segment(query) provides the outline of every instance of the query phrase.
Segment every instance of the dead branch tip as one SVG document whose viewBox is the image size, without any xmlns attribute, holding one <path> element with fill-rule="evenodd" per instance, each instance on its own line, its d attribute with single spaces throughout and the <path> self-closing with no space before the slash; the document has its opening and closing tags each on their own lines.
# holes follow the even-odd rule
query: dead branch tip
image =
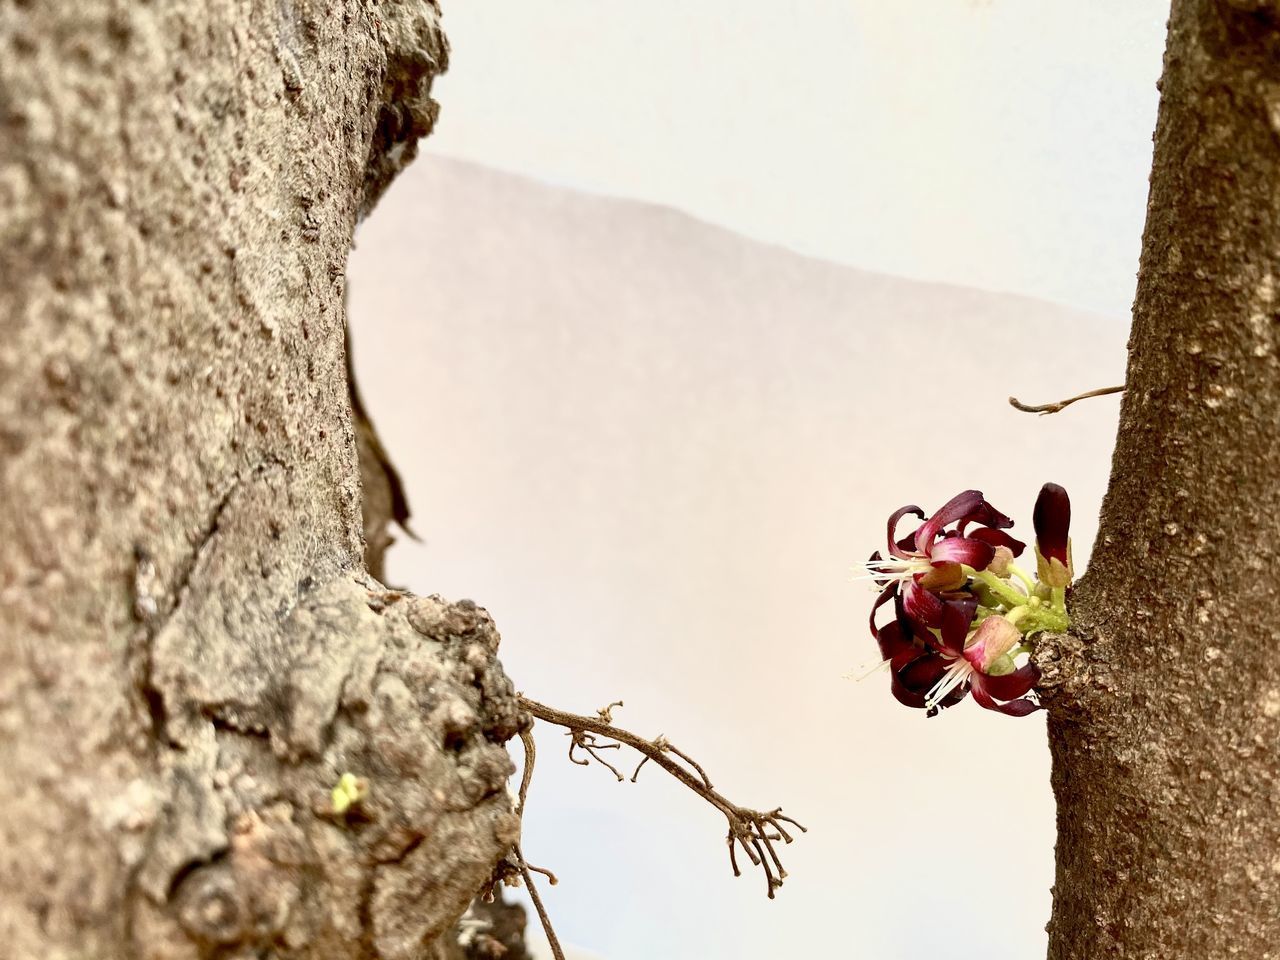
<svg viewBox="0 0 1280 960">
<path fill-rule="evenodd" d="M 787 824 L 802 832 L 808 831 L 778 808 L 763 812 L 737 805 L 715 790 L 705 770 L 687 754 L 675 747 L 664 734 L 650 740 L 612 724 L 612 709 L 623 705 L 618 701 L 598 710 L 595 717 L 567 713 L 520 696 L 520 706 L 536 718 L 564 728 L 570 740 L 569 759 L 577 765 L 589 766 L 592 759 L 610 771 L 618 781 L 625 779 L 616 767 L 601 757 L 600 751 L 628 746 L 642 755 L 630 779 L 634 782 L 647 762 L 656 764 L 714 807 L 726 818 L 730 863 L 735 876 L 741 876 L 736 849 L 740 846 L 752 864 L 765 874 L 768 897 L 773 898 L 787 875 L 775 844 L 793 842 L 793 837 L 783 825 Z"/>
<path fill-rule="evenodd" d="M 1038 405 L 1032 405 L 1026 404 L 1011 395 L 1008 399 L 1009 404 L 1021 412 L 1036 413 L 1042 416 L 1059 412 L 1066 407 L 1080 400 L 1124 392 L 1124 385 L 1096 389 L 1056 402 Z"/>
</svg>

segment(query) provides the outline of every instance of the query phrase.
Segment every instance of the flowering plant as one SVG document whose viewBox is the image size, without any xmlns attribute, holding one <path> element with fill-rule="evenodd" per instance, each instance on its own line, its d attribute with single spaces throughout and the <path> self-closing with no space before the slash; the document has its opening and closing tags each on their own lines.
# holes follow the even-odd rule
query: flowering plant
<svg viewBox="0 0 1280 960">
<path fill-rule="evenodd" d="M 1026 546 L 1004 531 L 1014 525 L 976 490 L 963 491 L 928 518 L 917 505 L 904 506 L 888 517 L 886 555 L 876 552 L 865 564 L 869 577 L 881 588 L 870 615 L 870 627 L 890 675 L 893 695 L 906 706 L 926 709 L 930 717 L 971 693 L 980 706 L 1014 716 L 1025 716 L 1040 707 L 1032 697 L 1040 672 L 1030 660 L 1036 633 L 1065 630 L 1069 625 L 1065 599 L 1073 577 L 1069 532 L 1070 504 L 1066 490 L 1052 482 L 1041 489 L 1033 514 L 1037 579 L 1013 563 Z M 907 515 L 923 521 L 913 533 L 899 539 L 897 528 Z M 892 602 L 894 618 L 878 626 L 879 610 Z"/>
</svg>

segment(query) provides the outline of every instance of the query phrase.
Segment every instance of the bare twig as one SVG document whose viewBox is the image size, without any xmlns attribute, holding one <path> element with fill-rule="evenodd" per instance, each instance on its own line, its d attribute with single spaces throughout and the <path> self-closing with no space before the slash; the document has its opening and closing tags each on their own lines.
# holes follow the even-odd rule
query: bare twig
<svg viewBox="0 0 1280 960">
<path fill-rule="evenodd" d="M 535 871 L 546 874 L 553 886 L 557 882 L 555 877 L 547 871 L 532 867 L 525 861 L 518 844 L 514 848 L 514 852 L 519 864 L 519 869 L 527 888 L 538 915 L 553 956 L 555 960 L 565 960 L 565 956 L 546 910 L 533 879 L 532 872 Z"/>
<path fill-rule="evenodd" d="M 1119 393 L 1124 391 L 1124 385 L 1095 389 L 1061 401 L 1039 405 L 1028 405 L 1013 397 L 1009 396 L 1009 402 L 1014 408 L 1024 412 L 1037 413 L 1041 416 L 1056 413 L 1079 400 Z"/>
<path fill-rule="evenodd" d="M 624 779 L 623 775 L 611 764 L 600 756 L 597 751 L 608 749 L 620 749 L 620 745 L 616 743 L 600 743 L 594 735 L 578 730 L 569 730 L 565 734 L 570 737 L 570 743 L 568 755 L 571 762 L 579 765 L 590 766 L 590 760 L 576 758 L 574 753 L 575 749 L 582 749 L 603 766 L 610 770 L 620 782 Z"/>
<path fill-rule="evenodd" d="M 551 870 L 531 864 L 521 858 L 523 867 L 533 872 L 538 873 L 546 877 L 550 885 L 554 886 L 558 885 L 559 881 L 557 877 Z"/>
<path fill-rule="evenodd" d="M 542 901 L 532 876 L 534 872 L 543 874 L 554 887 L 559 881 L 550 870 L 529 864 L 523 855 L 520 844 L 516 842 L 509 852 L 498 864 L 484 894 L 486 900 L 492 901 L 497 884 L 503 882 L 509 885 L 518 885 L 517 874 L 526 885 L 555 960 L 566 960 L 545 906 Z M 536 761 L 536 746 L 530 731 L 528 727 L 520 732 L 525 754 L 516 810 L 518 816 L 522 817 Z"/>
<path fill-rule="evenodd" d="M 674 746 L 664 735 L 660 735 L 652 741 L 652 746 L 658 750 L 671 752 L 683 760 L 696 771 L 702 779 L 704 786 L 709 790 L 714 788 L 705 771 L 694 759 Z M 636 783 L 640 771 L 650 758 L 648 754 L 642 757 L 631 778 L 631 782 Z"/>
<path fill-rule="evenodd" d="M 780 840 L 790 844 L 793 839 L 782 824 L 790 824 L 804 833 L 807 829 L 778 809 L 759 811 L 736 805 L 715 790 L 702 767 L 676 748 L 663 735 L 652 741 L 612 724 L 611 712 L 620 702 L 611 704 L 592 717 L 567 713 L 520 696 L 520 706 L 536 718 L 565 728 L 571 740 L 570 760 L 581 765 L 589 765 L 589 761 L 574 757 L 574 748 L 580 748 L 612 772 L 620 780 L 624 779 L 613 766 L 602 759 L 596 751 L 629 746 L 644 756 L 632 777 L 633 781 L 646 761 L 652 761 L 708 802 L 725 816 L 728 827 L 726 840 L 734 876 L 741 875 L 734 847 L 741 846 L 753 865 L 761 868 L 766 875 L 768 897 L 772 898 L 787 875 L 773 842 Z M 601 743 L 598 738 L 606 738 L 614 743 Z M 674 754 L 683 764 L 669 755 Z"/>
<path fill-rule="evenodd" d="M 515 812 L 518 817 L 522 817 L 536 760 L 536 745 L 530 730 L 526 728 L 519 731 L 525 755 L 520 786 L 518 794 L 518 800 Z"/>
<path fill-rule="evenodd" d="M 702 779 L 705 786 L 709 791 L 714 788 L 709 778 L 703 769 L 697 762 L 660 736 L 655 742 L 664 744 L 666 749 L 673 753 L 683 760 L 696 770 Z"/>
</svg>

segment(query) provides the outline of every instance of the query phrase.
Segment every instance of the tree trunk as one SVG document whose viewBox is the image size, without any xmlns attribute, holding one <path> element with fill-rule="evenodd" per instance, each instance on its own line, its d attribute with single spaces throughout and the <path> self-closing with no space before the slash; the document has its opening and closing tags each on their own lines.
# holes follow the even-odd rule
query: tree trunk
<svg viewBox="0 0 1280 960">
<path fill-rule="evenodd" d="M 344 270 L 354 227 L 433 123 L 429 86 L 446 53 L 431 0 L 172 0 L 146 2 L 0 0 L 0 766 L 5 784 L 0 829 L 0 942 L 13 958 L 429 957 L 518 835 L 505 783 L 512 766 L 502 745 L 525 721 L 495 657 L 499 637 L 483 609 L 387 591 L 363 569 L 360 476 L 344 360 Z"/>
<path fill-rule="evenodd" d="M 1275 0 L 1174 0 L 1170 25 L 1125 396 L 1110 486 L 1090 570 L 1073 594 L 1073 635 L 1051 642 L 1038 656 L 1045 670 L 1059 827 L 1050 959 L 1268 957 L 1280 955 L 1280 562 L 1280 4 Z"/>
</svg>

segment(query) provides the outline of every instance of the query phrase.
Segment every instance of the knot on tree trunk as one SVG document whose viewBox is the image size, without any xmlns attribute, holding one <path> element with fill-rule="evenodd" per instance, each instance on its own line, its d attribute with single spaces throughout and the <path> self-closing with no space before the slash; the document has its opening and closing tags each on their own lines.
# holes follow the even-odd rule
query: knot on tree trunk
<svg viewBox="0 0 1280 960">
<path fill-rule="evenodd" d="M 1112 695 L 1116 689 L 1111 669 L 1111 654 L 1095 632 L 1076 626 L 1068 633 L 1047 632 L 1037 635 L 1032 661 L 1042 673 L 1036 689 L 1042 703 L 1049 712 L 1060 719 L 1084 716 L 1098 698 Z"/>
<path fill-rule="evenodd" d="M 488 614 L 469 600 L 455 603 L 388 590 L 359 570 L 344 570 L 324 556 L 308 560 L 307 493 L 283 467 L 271 466 L 244 481 L 229 495 L 175 609 L 153 628 L 146 684 L 162 743 L 159 781 L 139 786 L 120 850 L 135 872 L 129 919 L 136 955 L 153 960 L 207 957 L 228 948 L 273 948 L 278 956 L 416 958 L 457 920 L 520 830 L 505 784 L 514 768 L 502 744 L 529 724 L 496 657 L 500 638 Z"/>
</svg>

